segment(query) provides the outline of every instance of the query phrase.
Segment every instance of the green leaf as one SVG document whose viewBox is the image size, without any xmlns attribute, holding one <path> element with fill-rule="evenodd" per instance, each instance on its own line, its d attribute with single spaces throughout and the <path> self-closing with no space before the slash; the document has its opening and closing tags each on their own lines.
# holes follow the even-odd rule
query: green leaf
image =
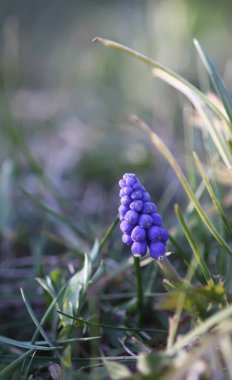
<svg viewBox="0 0 232 380">
<path fill-rule="evenodd" d="M 163 65 L 148 57 L 128 47 L 110 40 L 97 37 L 95 37 L 92 42 L 99 42 L 105 46 L 113 48 L 129 55 L 141 61 L 154 68 L 154 74 L 174 87 L 186 95 L 194 105 L 205 124 L 218 151 L 225 164 L 230 168 L 232 167 L 232 160 L 225 136 L 222 135 L 220 131 L 214 124 L 209 116 L 205 106 L 209 107 L 220 119 L 225 121 L 226 125 L 230 128 L 228 119 L 220 109 L 203 93 L 179 75 Z"/>
<path fill-rule="evenodd" d="M 206 174 L 202 164 L 196 152 L 193 152 L 193 156 L 197 167 L 201 175 L 202 179 L 203 180 L 207 190 L 222 220 L 228 232 L 231 239 L 232 239 L 232 229 L 230 223 L 227 219 L 227 218 L 222 208 L 220 203 L 217 198 L 209 181 Z"/>
<path fill-rule="evenodd" d="M 107 369 L 111 379 L 116 380 L 126 379 L 130 378 L 131 374 L 131 373 L 128 368 L 124 365 L 120 363 L 115 362 L 105 359 L 107 358 L 102 357 L 102 360 L 106 368 Z"/>
<path fill-rule="evenodd" d="M 117 225 L 119 221 L 119 217 L 117 216 L 114 221 L 108 229 L 105 234 L 101 240 L 99 244 L 99 250 L 101 251 L 104 246 L 109 239 L 112 234 L 112 233 Z"/>
<path fill-rule="evenodd" d="M 40 333 L 43 337 L 47 343 L 48 345 L 52 347 L 53 345 L 50 339 L 47 335 L 45 331 L 40 323 L 37 318 L 23 290 L 24 289 L 20 289 L 24 303 L 32 319 Z"/>
<path fill-rule="evenodd" d="M 69 314 L 73 316 L 78 312 L 80 304 L 84 294 L 87 289 L 92 269 L 92 262 L 89 258 L 87 254 L 85 254 L 84 264 L 83 268 L 72 276 L 68 282 L 66 289 L 63 296 L 63 309 L 62 307 L 63 312 Z M 68 323 L 69 324 L 73 323 L 71 321 L 63 318 L 61 318 L 64 325 Z"/>
<path fill-rule="evenodd" d="M 216 92 L 221 99 L 231 123 L 228 124 L 232 131 L 232 100 L 230 95 L 224 83 L 215 66 L 204 50 L 196 39 L 194 39 L 194 44 L 197 51 L 208 73 Z"/>
<path fill-rule="evenodd" d="M 36 280 L 45 291 L 53 298 L 55 297 L 55 290 L 51 281 L 51 278 L 48 276 L 47 275 L 45 279 L 38 277 L 37 276 Z"/>
<path fill-rule="evenodd" d="M 211 114 L 209 114 L 208 110 L 205 105 L 197 94 L 190 90 L 188 86 L 184 83 L 179 83 L 170 73 L 166 73 L 159 69 L 153 70 L 154 75 L 167 83 L 185 95 L 191 102 L 197 111 L 202 120 L 203 124 L 210 136 L 221 158 L 224 162 L 227 167 L 230 168 L 232 167 L 232 160 L 229 147 L 225 136 L 222 131 L 217 125 L 214 121 Z"/>
<path fill-rule="evenodd" d="M 138 360 L 137 367 L 139 372 L 147 378 L 148 375 L 150 379 L 148 380 L 158 378 L 167 367 L 172 364 L 171 358 L 161 352 L 154 352 L 147 354 L 141 353 L 138 358 Z"/>
<path fill-rule="evenodd" d="M 31 194 L 24 189 L 22 187 L 22 192 L 40 208 L 52 216 L 57 220 L 63 223 L 69 227 L 76 235 L 88 240 L 89 236 L 87 236 L 85 232 L 80 229 L 75 225 L 67 218 L 58 212 L 52 209 L 43 203 L 42 203 L 40 199 L 32 194 Z"/>
<path fill-rule="evenodd" d="M 193 251 L 196 260 L 200 267 L 205 278 L 207 282 L 211 280 L 214 283 L 213 277 L 212 276 L 195 242 L 195 240 L 190 231 L 186 223 L 183 215 L 179 208 L 179 207 L 176 203 L 175 207 L 175 211 L 178 217 L 180 223 L 187 239 Z"/>
<path fill-rule="evenodd" d="M 9 378 L 14 370 L 18 367 L 21 362 L 22 362 L 29 356 L 34 352 L 34 349 L 30 349 L 30 350 L 26 352 L 19 357 L 15 360 L 12 362 L 6 367 L 1 371 L 0 372 L 0 378 L 5 380 Z"/>
<path fill-rule="evenodd" d="M 211 313 L 215 311 L 215 308 L 224 307 L 226 303 L 225 298 L 226 295 L 224 286 L 223 284 L 215 285 L 211 283 L 204 286 L 192 287 L 183 287 L 172 291 L 160 297 L 155 305 L 158 310 L 162 310 L 175 311 L 178 305 L 178 301 L 181 295 L 184 294 L 185 298 L 184 300 L 183 309 L 203 319 L 207 318 Z"/>
<path fill-rule="evenodd" d="M 217 108 L 213 102 L 203 93 L 179 75 L 168 68 L 152 59 L 128 47 L 110 40 L 98 37 L 93 38 L 93 42 L 99 42 L 105 46 L 113 48 L 129 55 L 137 59 L 154 68 L 158 69 L 164 73 L 169 75 L 175 79 L 177 83 L 181 84 L 188 88 L 192 93 L 197 95 L 202 101 L 205 104 L 220 118 L 224 120 L 228 125 L 228 120 L 218 107 Z"/>
<path fill-rule="evenodd" d="M 0 335 L 0 344 L 4 344 L 11 345 L 17 347 L 29 349 L 34 350 L 39 350 L 44 351 L 55 350 L 58 348 L 62 348 L 60 347 L 56 347 L 53 345 L 49 347 L 40 345 L 36 345 L 26 342 L 16 340 Z M 44 342 L 45 344 L 47 343 L 45 342 Z"/>
<path fill-rule="evenodd" d="M 97 323 L 72 316 L 73 315 L 69 315 L 61 311 L 59 311 L 57 312 L 65 317 L 75 321 L 76 323 L 76 327 L 84 328 L 83 327 L 85 323 L 88 326 L 93 326 L 100 327 L 108 329 L 110 329 L 118 331 L 130 331 L 139 332 L 144 331 L 142 332 L 158 333 L 162 333 L 166 334 L 167 332 L 166 330 L 156 329 L 145 329 L 142 327 L 135 328 L 125 327 L 121 327 L 107 324 L 103 323 Z"/>
<path fill-rule="evenodd" d="M 181 337 L 180 336 L 178 340 L 170 349 L 166 350 L 168 355 L 173 355 L 177 353 L 181 349 L 183 349 L 186 345 L 191 343 L 195 338 L 201 336 L 213 327 L 224 322 L 224 321 L 232 316 L 232 305 L 230 305 L 230 306 L 219 311 L 210 317 L 205 321 L 185 335 Z"/>
<path fill-rule="evenodd" d="M 1 233 L 4 233 L 4 231 L 7 227 L 8 226 L 11 209 L 11 188 L 12 176 L 13 166 L 12 162 L 7 160 L 7 161 L 3 162 L 0 172 L 0 208 L 1 212 L 0 217 L 0 229 Z"/>
</svg>

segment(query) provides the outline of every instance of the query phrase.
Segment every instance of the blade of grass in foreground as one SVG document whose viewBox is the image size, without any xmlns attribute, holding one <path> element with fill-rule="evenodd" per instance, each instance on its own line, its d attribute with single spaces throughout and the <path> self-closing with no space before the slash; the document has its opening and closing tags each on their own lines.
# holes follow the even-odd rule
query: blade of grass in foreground
<svg viewBox="0 0 232 380">
<path fill-rule="evenodd" d="M 1 371 L 0 372 L 0 378 L 3 379 L 7 379 L 9 375 L 13 372 L 18 365 L 34 352 L 34 349 L 30 349 L 30 350 L 26 352 L 19 357 L 11 363 Z"/>
<path fill-rule="evenodd" d="M 33 311 L 31 306 L 23 290 L 24 289 L 20 289 L 23 300 L 26 307 L 32 319 L 40 333 L 43 337 L 49 346 L 53 346 L 53 345 L 50 339 L 47 335 L 45 331 L 39 322 L 34 312 Z"/>
<path fill-rule="evenodd" d="M 232 305 L 229 306 L 229 307 L 218 312 L 211 317 L 209 318 L 187 334 L 185 335 L 181 338 L 169 349 L 167 350 L 167 354 L 172 355 L 179 351 L 177 350 L 183 349 L 186 345 L 191 343 L 195 338 L 200 336 L 207 332 L 209 330 L 216 325 L 221 323 L 226 319 L 232 316 Z"/>
<path fill-rule="evenodd" d="M 212 276 L 202 256 L 201 255 L 199 250 L 189 229 L 188 228 L 183 215 L 178 205 L 176 203 L 175 207 L 175 211 L 183 230 L 188 241 L 191 247 L 197 262 L 199 265 L 205 278 L 206 282 L 209 282 L 210 280 L 214 283 L 213 277 Z"/>
<path fill-rule="evenodd" d="M 80 323 L 81 324 L 85 324 L 91 326 L 95 326 L 113 330 L 118 331 L 125 331 L 142 332 L 158 333 L 162 333 L 167 334 L 168 332 L 168 331 L 160 329 L 145 329 L 141 327 L 139 328 L 120 327 L 106 324 L 101 323 L 97 323 L 81 319 L 82 318 L 76 318 L 72 316 L 67 314 L 60 311 L 57 312 L 62 315 L 73 320 Z"/>
<path fill-rule="evenodd" d="M 62 295 L 67 286 L 67 283 L 65 283 L 59 291 L 57 295 L 55 296 L 53 296 L 49 293 L 52 297 L 54 297 L 51 303 L 44 314 L 40 322 L 35 331 L 31 340 L 31 344 L 34 344 L 40 332 L 40 326 L 43 326 L 47 320 L 51 312 Z M 28 358 L 26 357 L 22 365 L 22 367 L 21 372 L 24 373 L 24 372 L 28 367 Z"/>
<path fill-rule="evenodd" d="M 26 342 L 16 340 L 0 335 L 0 343 L 3 344 L 11 345 L 17 347 L 29 349 L 47 351 L 51 350 L 55 350 L 58 348 L 62 348 L 60 347 L 56 347 L 53 345 L 49 347 L 46 346 L 36 345 Z M 47 343 L 45 342 L 44 342 L 45 344 Z"/>
<path fill-rule="evenodd" d="M 221 246 L 223 246 L 230 256 L 232 256 L 232 250 L 225 240 L 221 236 L 213 225 L 209 218 L 201 206 L 199 202 L 196 198 L 185 177 L 179 165 L 172 154 L 163 142 L 156 133 L 152 131 L 148 125 L 135 115 L 131 115 L 130 119 L 144 131 L 149 137 L 154 146 L 158 149 L 163 156 L 168 162 L 176 174 L 182 186 L 190 200 L 193 204 L 197 212 L 204 223 L 208 229 Z"/>
</svg>

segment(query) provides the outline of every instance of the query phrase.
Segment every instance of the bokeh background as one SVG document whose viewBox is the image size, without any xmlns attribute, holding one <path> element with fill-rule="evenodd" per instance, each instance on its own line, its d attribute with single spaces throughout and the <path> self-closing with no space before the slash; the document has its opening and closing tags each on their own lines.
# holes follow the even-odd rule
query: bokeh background
<svg viewBox="0 0 232 380">
<path fill-rule="evenodd" d="M 19 286 L 30 286 L 35 275 L 41 275 L 41 262 L 46 263 L 48 270 L 57 265 L 62 266 L 61 261 L 70 249 L 79 254 L 96 237 L 100 237 L 117 213 L 117 183 L 123 172 L 136 172 L 159 205 L 169 216 L 173 213 L 171 205 L 176 198 L 181 202 L 182 193 L 172 173 L 162 158 L 153 149 L 146 136 L 128 121 L 129 113 L 136 113 L 155 129 L 177 156 L 185 169 L 183 158 L 186 149 L 184 128 L 185 120 L 183 110 L 186 101 L 172 89 L 152 77 L 150 68 L 121 53 L 90 42 L 96 36 L 105 37 L 127 45 L 157 60 L 173 69 L 196 85 L 207 89 L 208 83 L 197 59 L 192 40 L 197 37 L 214 61 L 230 89 L 232 88 L 232 44 L 231 1 L 151 0 L 84 1 L 72 0 L 1 0 L 0 9 L 0 180 L 1 284 L 2 306 L 7 314 L 6 305 L 14 309 Z M 60 224 L 51 214 L 51 210 L 59 215 Z M 119 239 L 114 248 L 120 246 Z M 170 217 L 165 224 L 171 224 Z"/>
</svg>

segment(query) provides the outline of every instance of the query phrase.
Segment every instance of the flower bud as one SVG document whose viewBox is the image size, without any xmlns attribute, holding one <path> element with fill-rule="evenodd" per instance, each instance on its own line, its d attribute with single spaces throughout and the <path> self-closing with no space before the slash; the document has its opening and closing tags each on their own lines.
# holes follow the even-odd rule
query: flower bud
<svg viewBox="0 0 232 380">
<path fill-rule="evenodd" d="M 139 218 L 139 219 L 138 223 L 140 227 L 147 228 L 151 227 L 153 222 L 153 220 L 151 216 L 146 214 L 141 214 Z"/>
<path fill-rule="evenodd" d="M 137 212 L 132 210 L 129 210 L 125 215 L 125 220 L 127 220 L 130 224 L 135 225 L 137 223 L 138 219 L 139 216 Z"/>
<path fill-rule="evenodd" d="M 138 226 L 134 227 L 131 233 L 131 237 L 133 241 L 137 242 L 141 242 L 145 241 L 146 237 L 146 233 L 145 229 Z"/>
<path fill-rule="evenodd" d="M 149 247 L 150 249 L 150 254 L 152 258 L 157 259 L 165 254 L 166 250 L 165 244 L 161 242 L 152 242 Z"/>
<path fill-rule="evenodd" d="M 134 256 L 138 257 L 142 257 L 146 255 L 147 251 L 147 243 L 145 242 L 134 242 L 131 247 L 131 250 L 134 255 Z"/>
<path fill-rule="evenodd" d="M 132 202 L 129 204 L 130 209 L 134 210 L 138 212 L 142 210 L 143 208 L 143 202 L 140 200 L 136 200 Z"/>
<path fill-rule="evenodd" d="M 123 233 L 130 234 L 133 229 L 133 225 L 128 222 L 127 220 L 123 220 L 120 225 L 120 228 Z"/>
</svg>

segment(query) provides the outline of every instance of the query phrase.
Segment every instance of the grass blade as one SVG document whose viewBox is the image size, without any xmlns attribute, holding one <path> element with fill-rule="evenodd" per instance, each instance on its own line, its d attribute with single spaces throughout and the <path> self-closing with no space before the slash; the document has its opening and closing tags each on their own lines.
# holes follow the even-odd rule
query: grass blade
<svg viewBox="0 0 232 380">
<path fill-rule="evenodd" d="M 47 335 L 45 331 L 41 325 L 33 311 L 31 306 L 23 290 L 24 289 L 20 289 L 23 300 L 28 311 L 32 319 L 40 333 L 43 337 L 47 343 L 48 345 L 52 347 L 53 345 L 51 341 Z"/>
<path fill-rule="evenodd" d="M 105 324 L 101 323 L 97 323 L 81 319 L 82 318 L 77 318 L 67 314 L 60 311 L 58 311 L 58 313 L 63 315 L 64 316 L 80 323 L 81 324 L 85 324 L 88 326 L 93 326 L 100 327 L 117 331 L 131 331 L 138 332 L 138 333 L 142 331 L 144 332 L 157 333 L 162 333 L 167 334 L 167 332 L 166 330 L 156 329 L 149 329 L 137 328 L 121 327 Z"/>
<path fill-rule="evenodd" d="M 45 323 L 53 308 L 55 306 L 59 299 L 62 295 L 67 286 L 67 284 L 65 284 L 59 291 L 55 298 L 52 301 L 42 318 L 39 325 L 38 325 L 36 330 L 32 338 L 31 342 L 34 343 L 37 338 L 40 331 L 39 328 L 39 326 L 43 326 L 44 322 Z"/>
<path fill-rule="evenodd" d="M 88 236 L 81 230 L 75 225 L 68 220 L 68 219 L 58 212 L 54 210 L 53 210 L 49 207 L 41 202 L 38 198 L 26 191 L 25 189 L 21 188 L 22 192 L 31 200 L 42 210 L 46 212 L 52 216 L 56 219 L 65 224 L 70 228 L 71 228 L 76 235 L 88 240 L 89 240 L 89 236 Z"/>
<path fill-rule="evenodd" d="M 111 235 L 117 225 L 119 221 L 119 218 L 118 215 L 110 226 L 101 240 L 99 244 L 99 250 L 101 251 L 105 244 L 107 242 Z"/>
<path fill-rule="evenodd" d="M 230 224 L 217 198 L 209 181 L 206 174 L 204 169 L 196 152 L 193 152 L 193 156 L 197 167 L 201 175 L 202 179 L 209 194 L 218 212 L 224 223 L 230 237 L 232 240 L 232 229 Z"/>
<path fill-rule="evenodd" d="M 222 132 L 214 123 L 212 120 L 212 117 L 209 117 L 208 113 L 205 107 L 204 108 L 204 103 L 197 94 L 192 91 L 185 83 L 181 83 L 175 78 L 170 74 L 163 71 L 159 69 L 154 69 L 153 72 L 156 77 L 158 77 L 185 95 L 193 104 L 202 120 L 216 147 L 220 156 L 228 168 L 231 168 L 232 164 L 231 153 L 230 153 L 228 145 Z"/>
<path fill-rule="evenodd" d="M 19 357 L 8 365 L 8 366 L 1 371 L 0 372 L 0 378 L 3 379 L 7 379 L 10 374 L 14 371 L 17 366 L 31 354 L 34 352 L 34 349 L 30 349 L 30 350 L 26 352 Z"/>
<path fill-rule="evenodd" d="M 218 95 L 221 99 L 226 111 L 229 118 L 232 123 L 232 100 L 230 95 L 226 87 L 215 66 L 204 50 L 196 39 L 193 40 L 194 44 L 197 51 L 201 59 L 201 60 L 207 71 L 214 87 Z M 228 124 L 232 132 L 232 124 L 230 123 Z"/>
<path fill-rule="evenodd" d="M 113 48 L 129 55 L 141 61 L 154 68 L 160 69 L 162 71 L 170 75 L 174 78 L 180 83 L 184 84 L 186 86 L 202 100 L 218 117 L 222 119 L 228 124 L 228 120 L 220 109 L 215 106 L 207 96 L 190 83 L 176 73 L 169 69 L 163 65 L 148 57 L 126 46 L 107 39 L 104 39 L 99 37 L 95 37 L 92 42 L 97 42 L 102 44 L 105 46 Z"/>
<path fill-rule="evenodd" d="M 225 240 L 221 237 L 220 233 L 216 229 L 196 198 L 185 177 L 179 165 L 172 154 L 163 142 L 156 133 L 151 130 L 149 126 L 136 116 L 132 114 L 131 118 L 132 122 L 139 126 L 142 130 L 146 132 L 153 144 L 160 152 L 168 162 L 176 174 L 182 186 L 190 200 L 194 204 L 195 209 L 206 226 L 211 233 L 221 246 L 223 246 L 230 256 L 232 256 L 232 250 Z"/>
<path fill-rule="evenodd" d="M 46 351 L 53 350 L 57 349 L 59 347 L 55 347 L 53 344 L 49 347 L 44 346 L 40 345 L 34 345 L 30 343 L 16 340 L 0 335 L 0 343 L 3 344 L 11 345 L 17 347 L 29 349 Z M 43 343 L 45 343 L 44 341 Z M 61 348 L 60 346 L 59 348 Z"/>
<path fill-rule="evenodd" d="M 188 241 L 192 249 L 197 262 L 199 265 L 206 280 L 206 282 L 209 282 L 210 280 L 214 283 L 213 277 L 212 276 L 196 244 L 195 243 L 194 239 L 186 223 L 183 215 L 178 205 L 176 203 L 175 207 L 175 211 L 183 230 Z"/>
</svg>

